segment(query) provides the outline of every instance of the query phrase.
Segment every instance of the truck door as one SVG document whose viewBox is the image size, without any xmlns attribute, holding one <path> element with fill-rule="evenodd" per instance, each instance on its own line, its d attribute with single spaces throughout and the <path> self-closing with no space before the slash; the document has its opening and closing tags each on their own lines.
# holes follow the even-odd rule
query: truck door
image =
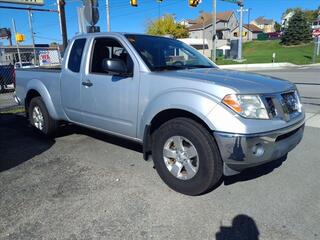
<svg viewBox="0 0 320 240">
<path fill-rule="evenodd" d="M 81 82 L 81 66 L 83 55 L 86 39 L 77 39 L 73 42 L 66 64 L 62 69 L 61 80 L 61 97 L 62 105 L 66 114 L 71 121 L 82 123 L 81 106 L 80 92 Z"/>
<path fill-rule="evenodd" d="M 84 124 L 106 130 L 107 131 L 132 137 L 136 137 L 137 113 L 138 104 L 139 72 L 137 63 L 118 39 L 111 37 L 98 37 L 93 39 L 91 59 L 88 59 L 89 63 L 82 80 L 81 93 L 81 103 L 83 120 Z M 126 64 L 128 71 L 132 76 L 127 77 L 114 75 L 103 70 L 103 59 L 120 59 Z"/>
</svg>

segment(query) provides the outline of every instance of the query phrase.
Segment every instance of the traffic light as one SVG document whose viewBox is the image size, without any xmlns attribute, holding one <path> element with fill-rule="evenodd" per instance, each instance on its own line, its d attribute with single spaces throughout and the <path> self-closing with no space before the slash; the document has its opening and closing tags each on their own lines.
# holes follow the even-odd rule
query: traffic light
<svg viewBox="0 0 320 240">
<path fill-rule="evenodd" d="M 197 7 L 197 6 L 200 2 L 202 0 L 189 0 L 189 6 L 193 7 Z"/>
<path fill-rule="evenodd" d="M 138 6 L 138 0 L 130 0 L 130 5 L 136 7 Z"/>
</svg>

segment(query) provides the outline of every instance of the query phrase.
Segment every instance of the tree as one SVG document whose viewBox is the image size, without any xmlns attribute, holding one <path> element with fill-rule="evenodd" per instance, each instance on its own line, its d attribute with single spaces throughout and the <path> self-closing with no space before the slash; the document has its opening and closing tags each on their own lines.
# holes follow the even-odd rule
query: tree
<svg viewBox="0 0 320 240">
<path fill-rule="evenodd" d="M 280 32 L 281 30 L 281 23 L 280 25 L 277 21 L 276 23 L 275 21 L 274 28 L 276 32 Z"/>
<path fill-rule="evenodd" d="M 305 10 L 304 13 L 306 17 L 308 23 L 312 24 L 314 20 L 316 20 L 318 16 L 318 10 Z"/>
<path fill-rule="evenodd" d="M 282 14 L 282 18 L 283 17 L 289 13 L 292 12 L 302 12 L 304 13 L 307 20 L 310 24 L 316 19 L 317 19 L 317 18 L 320 13 L 320 7 L 319 5 L 318 9 L 312 10 L 303 9 L 299 8 L 289 8 Z"/>
<path fill-rule="evenodd" d="M 281 39 L 281 43 L 285 45 L 297 45 L 303 43 L 307 43 L 311 41 L 312 39 L 312 34 L 311 27 L 302 11 L 297 11 L 292 17 L 289 21 L 288 27 L 284 30 L 284 34 Z"/>
<path fill-rule="evenodd" d="M 185 26 L 175 22 L 175 20 L 173 16 L 168 14 L 160 18 L 155 20 L 148 23 L 146 32 L 151 35 L 170 35 L 175 38 L 187 38 L 189 35 L 188 30 Z"/>
<path fill-rule="evenodd" d="M 52 42 L 48 45 L 51 47 L 56 47 L 60 45 L 56 42 Z"/>
<path fill-rule="evenodd" d="M 303 10 L 300 8 L 288 8 L 282 15 L 282 17 L 285 17 L 288 13 L 293 12 L 298 12 Z"/>
</svg>

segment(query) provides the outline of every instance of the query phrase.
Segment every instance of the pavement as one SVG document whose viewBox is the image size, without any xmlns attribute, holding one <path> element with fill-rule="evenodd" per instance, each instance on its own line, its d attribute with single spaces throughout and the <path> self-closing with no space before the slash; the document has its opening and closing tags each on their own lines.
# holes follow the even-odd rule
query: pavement
<svg viewBox="0 0 320 240">
<path fill-rule="evenodd" d="M 128 141 L 72 125 L 63 126 L 55 139 L 44 138 L 32 129 L 22 114 L 0 114 L 0 239 L 168 239 L 267 240 L 320 240 L 320 184 L 319 140 L 320 130 L 316 117 L 320 112 L 319 101 L 319 71 L 311 68 L 294 72 L 283 70 L 262 73 L 290 79 L 297 82 L 310 116 L 307 122 L 304 139 L 285 159 L 280 159 L 262 167 L 251 170 L 237 176 L 224 178 L 219 187 L 207 194 L 196 197 L 187 196 L 174 192 L 163 183 L 153 168 L 152 161 L 145 162 L 142 158 L 141 146 Z"/>
</svg>

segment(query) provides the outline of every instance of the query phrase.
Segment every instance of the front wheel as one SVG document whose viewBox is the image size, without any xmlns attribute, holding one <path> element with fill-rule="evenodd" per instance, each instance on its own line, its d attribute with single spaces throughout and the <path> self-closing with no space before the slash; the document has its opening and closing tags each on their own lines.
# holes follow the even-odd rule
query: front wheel
<svg viewBox="0 0 320 240">
<path fill-rule="evenodd" d="M 218 183 L 222 176 L 222 162 L 218 148 L 212 136 L 201 124 L 193 120 L 185 118 L 176 118 L 167 122 L 154 132 L 153 139 L 152 154 L 156 170 L 165 183 L 174 190 L 181 193 L 189 195 L 198 195 L 206 192 L 214 187 Z"/>
<path fill-rule="evenodd" d="M 35 127 L 35 128 L 39 130 L 46 135 L 52 135 L 56 130 L 58 126 L 58 121 L 54 120 L 49 114 L 47 109 L 44 103 L 41 98 L 42 97 L 36 97 L 32 99 L 31 99 L 28 110 L 28 113 L 31 125 Z"/>
</svg>

